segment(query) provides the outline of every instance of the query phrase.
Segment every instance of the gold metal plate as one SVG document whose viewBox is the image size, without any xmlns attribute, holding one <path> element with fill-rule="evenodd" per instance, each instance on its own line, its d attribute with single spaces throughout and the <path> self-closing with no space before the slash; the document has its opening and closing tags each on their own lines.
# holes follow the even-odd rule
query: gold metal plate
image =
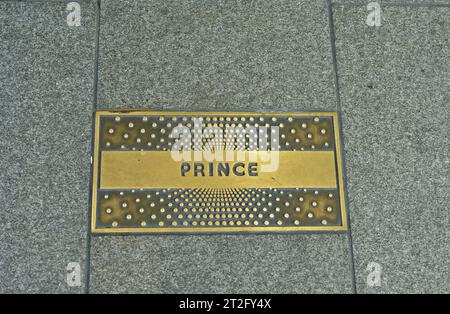
<svg viewBox="0 0 450 314">
<path fill-rule="evenodd" d="M 92 198 L 92 233 L 158 233 L 255 232 L 338 231 L 347 230 L 338 119 L 336 112 L 270 113 L 228 112 L 164 112 L 142 111 L 97 111 L 95 117 Z"/>
</svg>

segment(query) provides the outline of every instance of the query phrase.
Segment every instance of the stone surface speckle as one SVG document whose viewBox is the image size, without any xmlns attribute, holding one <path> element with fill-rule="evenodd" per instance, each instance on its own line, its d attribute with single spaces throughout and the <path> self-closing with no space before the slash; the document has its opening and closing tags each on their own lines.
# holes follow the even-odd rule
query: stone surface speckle
<svg viewBox="0 0 450 314">
<path fill-rule="evenodd" d="M 0 190 L 0 293 L 39 293 L 84 292 L 84 286 L 68 287 L 66 280 L 66 267 L 69 262 L 78 262 L 81 268 L 82 281 L 84 285 L 90 163 L 89 165 L 94 67 L 95 7 L 91 2 L 83 1 L 83 18 L 81 27 L 69 28 L 66 21 L 65 3 L 51 2 L 27 3 L 9 1 L 0 3 L 0 91 L 0 145 L 1 149 L 0 166 Z"/>
<path fill-rule="evenodd" d="M 371 28 L 364 25 L 360 17 L 365 14 L 364 9 L 359 7 L 335 6 L 334 11 L 338 67 L 339 71 L 346 159 L 347 163 L 347 181 L 356 269 L 357 293 L 441 293 L 450 291 L 449 260 L 449 235 L 450 161 L 449 157 L 450 97 L 450 8 L 388 7 L 383 12 L 383 25 L 378 28 Z M 380 287 L 367 287 L 366 279 L 369 272 L 365 269 L 370 262 L 377 262 L 383 267 Z"/>
<path fill-rule="evenodd" d="M 93 238 L 93 251 L 91 289 L 97 293 L 277 293 L 351 293 L 351 269 L 349 263 L 349 248 L 346 234 L 273 235 L 263 234 L 261 235 L 176 235 L 162 236 L 158 235 L 144 236 L 101 236 Z"/>
<path fill-rule="evenodd" d="M 326 110 L 335 106 L 335 92 L 327 11 L 325 1 L 219 1 L 215 0 L 201 1 L 156 0 L 150 1 L 108 1 L 102 1 L 99 85 L 99 103 L 102 108 L 140 108 L 147 107 L 160 109 L 245 111 L 250 110 L 295 110 L 316 109 Z"/>
</svg>

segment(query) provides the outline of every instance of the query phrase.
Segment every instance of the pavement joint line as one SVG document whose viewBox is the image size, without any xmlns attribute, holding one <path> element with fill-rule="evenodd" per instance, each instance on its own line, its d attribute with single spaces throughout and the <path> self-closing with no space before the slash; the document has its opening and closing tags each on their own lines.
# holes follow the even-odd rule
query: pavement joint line
<svg viewBox="0 0 450 314">
<path fill-rule="evenodd" d="M 99 39 L 100 35 L 100 20 L 101 0 L 96 0 L 96 22 L 95 45 L 94 75 L 93 90 L 93 104 L 91 134 L 91 159 L 90 171 L 91 171 L 89 187 L 89 192 L 88 217 L 86 256 L 85 289 L 85 294 L 89 294 L 90 288 L 91 260 L 92 243 L 91 220 L 92 210 L 91 212 L 92 196 L 92 186 L 93 184 L 92 179 L 93 165 L 92 161 L 94 148 L 94 140 L 95 136 L 94 132 L 95 118 L 95 112 L 97 108 L 98 96 L 98 83 L 99 61 L 99 47 L 100 43 Z"/>
<path fill-rule="evenodd" d="M 91 241 L 92 237 L 91 230 L 91 209 L 90 211 L 92 200 L 92 187 L 93 185 L 92 174 L 89 179 L 89 189 L 90 187 L 89 193 L 87 211 L 88 209 L 87 218 L 86 243 L 86 247 L 85 270 L 85 286 L 84 293 L 89 294 L 90 275 L 91 269 L 90 270 L 91 264 Z M 91 129 L 92 129 L 91 134 L 91 151 L 93 150 L 94 144 L 94 140 L 93 133 L 95 120 L 92 118 Z M 91 175 L 93 170 L 93 165 L 91 161 L 90 165 L 90 169 Z M 94 117 L 93 113 L 92 117 Z M 92 156 L 91 159 L 92 161 Z"/>
<path fill-rule="evenodd" d="M 342 173 L 344 185 L 344 196 L 345 200 L 348 229 L 347 233 L 348 237 L 350 258 L 350 264 L 352 276 L 352 292 L 357 295 L 356 278 L 356 271 L 354 258 L 352 233 L 348 195 L 347 186 L 346 166 L 345 151 L 343 130 L 342 112 L 340 95 L 340 91 L 338 70 L 336 50 L 335 39 L 336 39 L 335 34 L 334 24 L 333 9 L 331 0 L 326 0 L 330 35 L 330 41 L 332 54 L 333 68 L 335 75 L 336 103 L 336 110 L 338 113 L 339 126 L 341 127 L 337 131 L 341 140 L 341 147 L 342 169 L 343 169 Z"/>
</svg>

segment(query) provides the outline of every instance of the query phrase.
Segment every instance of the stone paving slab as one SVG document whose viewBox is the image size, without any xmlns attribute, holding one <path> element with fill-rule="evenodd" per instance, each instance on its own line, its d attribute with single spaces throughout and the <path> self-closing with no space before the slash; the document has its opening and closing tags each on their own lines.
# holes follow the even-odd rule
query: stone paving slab
<svg viewBox="0 0 450 314">
<path fill-rule="evenodd" d="M 0 3 L 0 96 L 0 134 L 1 159 L 0 163 L 1 201 L 0 220 L 0 293 L 29 293 L 84 292 L 84 282 L 89 184 L 92 101 L 94 77 L 95 27 L 96 7 L 92 2 L 79 1 L 82 8 L 81 27 L 68 27 L 66 20 L 66 2 L 24 2 L 9 1 Z M 69 288 L 66 282 L 66 267 L 69 262 L 80 263 L 82 286 Z"/>
<path fill-rule="evenodd" d="M 348 192 L 358 293 L 441 293 L 450 292 L 449 259 L 450 246 L 448 201 L 450 196 L 449 148 L 450 92 L 450 7 L 384 7 L 381 27 L 368 27 L 365 23 L 366 8 L 345 6 L 334 6 L 334 19 L 344 134 Z M 370 262 L 376 262 L 382 267 L 381 286 L 367 287 L 366 279 L 369 273 L 366 268 Z"/>
<path fill-rule="evenodd" d="M 140 108 L 144 105 L 149 105 L 153 108 L 170 108 L 180 110 L 199 108 L 207 110 L 298 110 L 308 108 L 327 109 L 335 105 L 334 75 L 331 56 L 328 19 L 325 1 L 219 1 L 215 0 L 199 1 L 154 0 L 150 1 L 107 1 L 102 1 L 99 85 L 99 100 L 101 107 Z"/>
<path fill-rule="evenodd" d="M 187 2 L 173 1 L 102 1 L 100 39 L 99 108 L 133 108 L 186 110 L 281 111 L 336 110 L 335 75 L 333 69 L 326 1 L 191 1 Z M 291 292 L 337 292 L 350 293 L 352 289 L 351 261 L 347 234 L 293 234 L 169 236 L 154 235 L 142 236 L 93 236 L 92 244 L 91 292 L 185 292 L 196 293 L 219 292 L 225 293 L 238 292 L 284 293 Z"/>
<path fill-rule="evenodd" d="M 97 293 L 276 293 L 351 293 L 351 269 L 349 265 L 349 248 L 346 234 L 266 235 L 243 235 L 141 236 L 101 236 L 93 238 L 91 281 L 91 291 Z"/>
</svg>

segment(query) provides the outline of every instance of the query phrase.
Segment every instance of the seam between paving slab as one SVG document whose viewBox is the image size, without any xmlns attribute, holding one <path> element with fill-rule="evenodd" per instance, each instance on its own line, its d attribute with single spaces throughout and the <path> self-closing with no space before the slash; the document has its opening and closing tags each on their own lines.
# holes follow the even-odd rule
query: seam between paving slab
<svg viewBox="0 0 450 314">
<path fill-rule="evenodd" d="M 351 228 L 350 209 L 347 192 L 347 183 L 345 155 L 344 142 L 343 128 L 342 121 L 342 114 L 340 96 L 339 80 L 337 60 L 336 52 L 335 39 L 335 34 L 332 3 L 331 0 L 326 0 L 327 6 L 327 11 L 329 24 L 330 40 L 332 55 L 333 67 L 335 75 L 336 103 L 336 110 L 338 113 L 338 117 L 340 129 L 338 130 L 341 144 L 342 152 L 341 156 L 342 160 L 342 173 L 344 184 L 344 196 L 345 200 L 348 229 L 347 233 L 348 237 L 350 258 L 350 263 L 352 279 L 352 292 L 356 294 L 357 293 L 356 282 L 356 272 L 354 259 L 353 244 L 352 232 Z"/>
<path fill-rule="evenodd" d="M 93 160 L 94 130 L 95 120 L 94 118 L 98 103 L 98 88 L 99 66 L 99 57 L 100 35 L 100 27 L 101 5 L 101 0 L 96 0 L 96 23 L 95 46 L 94 74 L 93 91 L 93 103 L 91 137 L 91 171 L 89 191 L 88 217 L 87 240 L 86 250 L 85 281 L 85 289 L 84 293 L 89 295 L 90 289 L 91 259 L 92 244 L 91 221 L 91 217 L 92 213 L 91 209 L 92 199 L 92 177 L 93 165 L 92 160 Z"/>
</svg>

